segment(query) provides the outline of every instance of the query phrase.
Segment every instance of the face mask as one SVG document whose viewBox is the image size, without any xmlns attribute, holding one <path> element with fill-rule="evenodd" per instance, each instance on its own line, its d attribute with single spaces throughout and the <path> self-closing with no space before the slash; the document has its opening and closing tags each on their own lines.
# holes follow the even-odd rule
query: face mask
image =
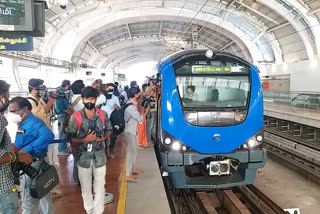
<svg viewBox="0 0 320 214">
<path fill-rule="evenodd" d="M 18 114 L 14 114 L 16 113 L 9 112 L 7 116 L 7 119 L 9 123 L 13 123 L 14 124 L 22 122 L 22 117 Z M 20 111 L 19 114 L 21 111 L 20 109 Z"/>
<path fill-rule="evenodd" d="M 0 112 L 4 112 L 8 109 L 9 103 L 7 99 L 7 97 L 6 99 L 5 97 L 1 99 L 0 102 L 2 103 L 3 107 L 0 111 Z"/>
<path fill-rule="evenodd" d="M 114 90 L 111 90 L 111 89 L 107 91 L 107 96 L 106 97 L 107 99 L 111 99 L 114 92 Z"/>
<path fill-rule="evenodd" d="M 91 110 L 95 107 L 95 103 L 93 103 L 87 102 L 89 103 L 84 103 L 84 105 L 86 109 Z"/>
</svg>

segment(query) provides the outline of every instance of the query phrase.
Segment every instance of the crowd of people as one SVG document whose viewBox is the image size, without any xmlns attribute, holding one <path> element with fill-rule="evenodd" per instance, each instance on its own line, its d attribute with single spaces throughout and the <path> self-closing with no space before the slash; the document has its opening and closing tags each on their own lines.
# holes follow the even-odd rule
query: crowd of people
<svg viewBox="0 0 320 214">
<path fill-rule="evenodd" d="M 0 79 L 0 213 L 10 214 L 17 213 L 19 206 L 19 197 L 21 201 L 21 209 L 23 214 L 33 214 L 39 212 L 43 214 L 55 213 L 52 200 L 56 197 L 64 197 L 60 183 L 51 189 L 47 194 L 41 197 L 34 197 L 34 188 L 37 176 L 42 173 L 44 164 L 53 165 L 59 172 L 59 161 L 58 156 L 64 156 L 73 155 L 74 162 L 73 173 L 74 185 L 81 188 L 83 204 L 87 214 L 101 214 L 104 210 L 104 204 L 112 202 L 114 194 L 105 192 L 107 158 L 114 159 L 118 136 L 123 133 L 125 141 L 117 143 L 126 143 L 127 147 L 126 180 L 134 183 L 143 172 L 136 167 L 136 161 L 139 149 L 154 145 L 156 134 L 157 103 L 159 90 L 152 82 L 143 85 L 141 90 L 135 81 L 130 82 L 130 86 L 122 87 L 117 83 L 105 83 L 101 80 L 95 80 L 90 86 L 86 86 L 82 80 L 77 80 L 72 83 L 68 80 L 63 80 L 60 86 L 54 90 L 48 90 L 41 79 L 29 79 L 28 88 L 29 95 L 25 97 L 10 97 L 10 84 Z"/>
</svg>

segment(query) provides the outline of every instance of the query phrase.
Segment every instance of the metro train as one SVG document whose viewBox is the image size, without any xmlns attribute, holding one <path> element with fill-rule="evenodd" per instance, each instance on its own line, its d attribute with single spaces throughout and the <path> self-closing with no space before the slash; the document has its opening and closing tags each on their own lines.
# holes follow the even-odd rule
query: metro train
<svg viewBox="0 0 320 214">
<path fill-rule="evenodd" d="M 162 60 L 157 66 L 158 76 L 161 80 L 161 91 L 158 105 L 157 144 L 162 174 L 169 177 L 170 185 L 174 188 L 226 188 L 236 186 L 252 184 L 255 178 L 257 169 L 264 167 L 267 158 L 266 151 L 263 147 L 263 97 L 258 68 L 250 63 L 234 55 L 220 51 L 214 52 L 210 50 L 188 50 L 175 53 Z"/>
</svg>

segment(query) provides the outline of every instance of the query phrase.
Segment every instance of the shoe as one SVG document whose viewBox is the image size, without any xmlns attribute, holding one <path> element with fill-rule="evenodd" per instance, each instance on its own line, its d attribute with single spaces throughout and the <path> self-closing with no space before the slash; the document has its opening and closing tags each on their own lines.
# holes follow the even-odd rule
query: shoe
<svg viewBox="0 0 320 214">
<path fill-rule="evenodd" d="M 144 147 L 139 145 L 139 150 L 141 150 L 146 149 Z"/>
<path fill-rule="evenodd" d="M 110 156 L 113 160 L 115 157 L 115 156 L 114 152 L 110 152 Z"/>
<path fill-rule="evenodd" d="M 132 174 L 135 175 L 140 175 L 144 173 L 143 171 L 137 169 L 133 171 Z"/>
<path fill-rule="evenodd" d="M 60 152 L 56 155 L 61 156 L 66 156 L 70 155 L 70 153 L 66 151 L 61 151 L 63 152 Z"/>
<path fill-rule="evenodd" d="M 80 186 L 80 182 L 78 181 L 74 181 L 74 182 L 73 186 L 77 187 Z"/>
<path fill-rule="evenodd" d="M 126 176 L 126 181 L 129 182 L 137 182 L 137 177 L 133 175 L 128 175 L 130 176 Z"/>
<path fill-rule="evenodd" d="M 114 195 L 111 193 L 107 193 L 106 191 L 104 199 L 104 204 L 108 204 L 112 202 L 114 199 Z"/>
</svg>

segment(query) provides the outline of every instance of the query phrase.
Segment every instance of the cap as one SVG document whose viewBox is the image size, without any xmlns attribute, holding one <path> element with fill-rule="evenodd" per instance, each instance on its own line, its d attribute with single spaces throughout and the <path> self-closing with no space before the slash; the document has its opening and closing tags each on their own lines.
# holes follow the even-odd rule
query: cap
<svg viewBox="0 0 320 214">
<path fill-rule="evenodd" d="M 28 87 L 36 88 L 43 84 L 44 82 L 44 81 L 40 79 L 36 79 L 32 78 L 31 80 L 30 78 L 28 85 L 30 86 Z"/>
</svg>

